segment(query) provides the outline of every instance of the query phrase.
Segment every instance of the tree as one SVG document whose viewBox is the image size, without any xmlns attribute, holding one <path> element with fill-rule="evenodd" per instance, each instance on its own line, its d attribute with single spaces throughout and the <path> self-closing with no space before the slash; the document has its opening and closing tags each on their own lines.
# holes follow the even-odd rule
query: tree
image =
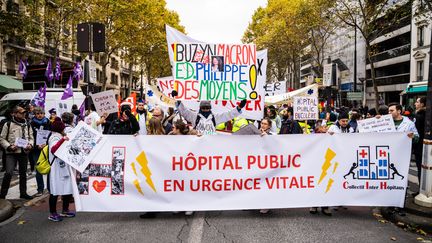
<svg viewBox="0 0 432 243">
<path fill-rule="evenodd" d="M 392 27 L 400 22 L 403 17 L 411 14 L 411 0 L 406 3 L 402 3 L 402 6 L 392 0 L 336 0 L 336 4 L 332 11 L 338 19 L 346 25 L 357 29 L 364 38 L 366 46 L 366 56 L 371 68 L 371 79 L 374 91 L 375 101 L 375 108 L 378 109 L 379 103 L 379 96 L 376 77 L 375 61 L 373 57 L 376 52 L 371 42 L 376 38 L 388 32 Z"/>
<path fill-rule="evenodd" d="M 252 17 L 252 21 L 249 25 L 243 37 L 243 42 L 248 43 L 254 42 L 260 48 L 267 48 L 269 53 L 268 68 L 270 78 L 279 80 L 288 79 L 288 72 L 293 72 L 292 85 L 296 89 L 300 87 L 300 59 L 303 53 L 303 50 L 313 39 L 317 53 L 322 53 L 328 34 L 322 24 L 322 10 L 329 5 L 327 1 L 317 0 L 310 1 L 304 0 L 273 0 L 268 2 L 267 7 L 257 9 Z M 310 37 L 313 31 L 322 33 L 322 38 L 315 34 L 314 39 Z M 317 54 L 317 62 L 322 66 L 323 58 Z"/>
<path fill-rule="evenodd" d="M 39 0 L 27 0 L 23 1 L 24 5 L 27 9 L 28 13 L 26 14 L 20 13 L 19 5 L 14 5 L 13 1 L 0 0 L 0 39 L 8 38 L 9 40 L 13 40 L 18 43 L 27 42 L 25 41 L 35 42 L 41 34 L 41 27 L 37 21 L 40 17 L 40 13 L 37 11 L 32 11 L 35 9 L 41 4 Z M 6 11 L 2 9 L 5 4 L 6 6 Z"/>
</svg>

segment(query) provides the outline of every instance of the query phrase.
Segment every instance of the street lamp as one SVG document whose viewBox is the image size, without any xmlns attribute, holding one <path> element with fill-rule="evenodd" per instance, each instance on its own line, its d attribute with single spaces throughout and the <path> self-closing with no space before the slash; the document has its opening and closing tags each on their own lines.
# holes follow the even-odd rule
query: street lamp
<svg viewBox="0 0 432 243">
<path fill-rule="evenodd" d="M 141 66 L 141 78 L 140 93 L 140 98 L 143 99 L 143 69 Z"/>
</svg>

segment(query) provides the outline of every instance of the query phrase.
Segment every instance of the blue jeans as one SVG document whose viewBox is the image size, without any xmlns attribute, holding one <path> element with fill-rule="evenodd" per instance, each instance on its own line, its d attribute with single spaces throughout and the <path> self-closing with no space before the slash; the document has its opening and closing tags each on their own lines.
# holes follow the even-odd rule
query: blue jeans
<svg viewBox="0 0 432 243">
<path fill-rule="evenodd" d="M 42 193 L 44 190 L 44 184 L 43 175 L 41 174 L 36 170 L 36 175 L 37 187 L 37 191 Z M 32 151 L 32 155 L 31 155 L 36 164 L 38 159 L 41 152 L 42 151 L 36 148 Z"/>
</svg>

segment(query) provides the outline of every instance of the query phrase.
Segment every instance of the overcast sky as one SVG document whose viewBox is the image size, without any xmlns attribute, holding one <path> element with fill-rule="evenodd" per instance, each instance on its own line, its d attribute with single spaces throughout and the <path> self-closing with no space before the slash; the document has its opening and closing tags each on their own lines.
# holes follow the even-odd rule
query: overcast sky
<svg viewBox="0 0 432 243">
<path fill-rule="evenodd" d="M 184 26 L 187 33 L 192 38 L 210 43 L 226 43 L 230 44 L 235 43 L 241 43 L 242 36 L 248 25 L 255 10 L 260 6 L 264 7 L 267 3 L 267 0 L 166 0 L 168 9 L 176 11 L 179 15 L 181 24 Z"/>
</svg>

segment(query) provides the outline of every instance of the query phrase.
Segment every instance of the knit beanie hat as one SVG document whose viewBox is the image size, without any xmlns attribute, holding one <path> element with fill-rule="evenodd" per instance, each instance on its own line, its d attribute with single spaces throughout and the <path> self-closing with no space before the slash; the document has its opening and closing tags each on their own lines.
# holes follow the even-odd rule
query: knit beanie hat
<svg viewBox="0 0 432 243">
<path fill-rule="evenodd" d="M 200 108 L 205 107 L 210 107 L 211 109 L 211 102 L 209 101 L 201 101 L 200 104 Z"/>
<path fill-rule="evenodd" d="M 62 133 L 64 131 L 65 127 L 65 125 L 59 117 L 56 117 L 52 123 L 51 125 L 51 129 L 53 132 Z"/>
</svg>

